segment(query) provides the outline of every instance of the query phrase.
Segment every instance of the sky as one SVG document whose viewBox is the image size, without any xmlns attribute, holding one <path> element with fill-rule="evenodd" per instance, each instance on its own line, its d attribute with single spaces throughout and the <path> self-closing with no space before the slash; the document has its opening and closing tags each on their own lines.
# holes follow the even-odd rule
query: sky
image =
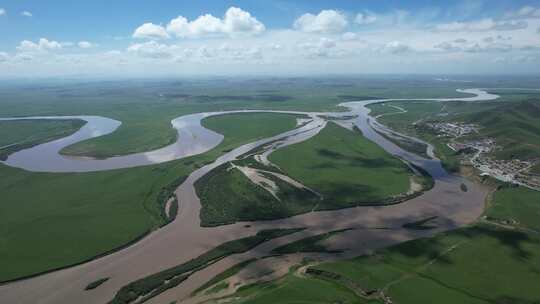
<svg viewBox="0 0 540 304">
<path fill-rule="evenodd" d="M 363 0 L 235 1 L 208 0 L 186 1 L 126 1 L 11 0 L 0 2 L 0 78 L 65 77 L 142 77 L 227 75 L 256 75 L 275 76 L 375 74 L 536 74 L 540 73 L 540 1 L 521 0 L 407 1 Z"/>
</svg>

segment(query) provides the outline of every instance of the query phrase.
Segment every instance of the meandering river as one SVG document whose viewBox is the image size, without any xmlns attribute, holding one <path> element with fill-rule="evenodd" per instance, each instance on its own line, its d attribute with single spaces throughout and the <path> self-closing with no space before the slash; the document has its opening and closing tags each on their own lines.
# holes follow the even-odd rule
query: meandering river
<svg viewBox="0 0 540 304">
<path fill-rule="evenodd" d="M 178 286 L 153 299 L 152 303 L 167 303 L 173 300 L 183 300 L 194 290 L 215 275 L 238 262 L 253 257 L 266 256 L 274 246 L 308 236 L 337 229 L 355 228 L 332 240 L 335 246 L 345 246 L 349 257 L 410 239 L 431 235 L 438 232 L 456 228 L 474 221 L 482 212 L 487 190 L 458 176 L 448 174 L 437 159 L 426 159 L 403 150 L 373 130 L 377 125 L 372 123 L 367 105 L 378 102 L 401 100 L 462 101 L 492 100 L 499 97 L 478 89 L 458 90 L 474 97 L 425 99 L 389 99 L 342 103 L 350 111 L 333 113 L 263 111 L 309 115 L 312 119 L 309 123 L 288 132 L 239 147 L 219 157 L 216 161 L 193 172 L 176 191 L 180 206 L 177 218 L 170 224 L 152 233 L 135 244 L 119 251 L 84 264 L 68 268 L 33 278 L 0 286 L 0 303 L 107 303 L 121 287 L 135 280 L 185 262 L 224 242 L 254 234 L 261 229 L 274 228 L 307 227 L 305 231 L 268 242 L 244 254 L 231 256 L 200 271 Z M 197 180 L 218 166 L 232 160 L 256 147 L 278 140 L 282 143 L 277 148 L 305 140 L 317 134 L 324 127 L 326 115 L 341 118 L 358 115 L 350 121 L 361 130 L 363 135 L 394 155 L 423 168 L 435 178 L 435 187 L 419 197 L 397 205 L 372 207 L 359 207 L 340 210 L 315 212 L 273 221 L 245 222 L 210 228 L 200 227 L 199 213 L 201 206 L 193 185 Z M 113 132 L 121 123 L 106 118 L 82 116 L 68 117 L 85 119 L 88 123 L 78 132 L 67 137 L 12 154 L 4 164 L 34 171 L 72 172 L 77 171 L 91 171 L 144 165 L 162 162 L 204 152 L 216 146 L 222 140 L 222 136 L 201 126 L 200 121 L 205 117 L 246 111 L 203 113 L 183 116 L 173 120 L 172 125 L 179 131 L 178 141 L 172 145 L 153 151 L 100 160 L 62 156 L 58 153 L 62 148 L 79 141 Z M 404 229 L 402 224 L 433 216 L 437 217 L 437 229 L 417 231 Z M 111 278 L 97 289 L 90 291 L 83 290 L 87 284 L 103 277 Z M 49 166 L 40 164 L 39 159 L 47 159 L 53 163 Z M 468 191 L 459 190 L 462 183 L 467 185 Z M 192 143 L 196 148 L 186 147 Z"/>
</svg>

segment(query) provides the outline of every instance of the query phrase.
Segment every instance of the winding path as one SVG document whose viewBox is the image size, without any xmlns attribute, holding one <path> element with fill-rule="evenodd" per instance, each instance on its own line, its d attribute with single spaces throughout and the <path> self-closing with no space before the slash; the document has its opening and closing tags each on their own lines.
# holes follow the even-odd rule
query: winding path
<svg viewBox="0 0 540 304">
<path fill-rule="evenodd" d="M 272 112 L 310 115 L 313 119 L 303 126 L 276 136 L 241 146 L 225 154 L 212 163 L 192 172 L 186 180 L 176 191 L 180 207 L 177 218 L 170 224 L 154 232 L 135 244 L 115 253 L 84 264 L 37 277 L 0 286 L 0 303 L 107 303 L 121 287 L 135 280 L 185 262 L 224 242 L 251 235 L 262 229 L 273 228 L 307 227 L 304 231 L 267 242 L 246 253 L 230 256 L 194 274 L 176 288 L 172 289 L 149 301 L 153 303 L 166 303 L 173 300 L 183 300 L 194 290 L 215 275 L 235 264 L 251 257 L 265 256 L 273 247 L 307 236 L 344 228 L 356 228 L 331 239 L 334 246 L 348 249 L 346 256 L 353 256 L 410 239 L 431 235 L 438 232 L 456 228 L 472 222 L 482 213 L 487 190 L 460 177 L 448 174 L 437 159 L 426 159 L 403 150 L 374 131 L 367 105 L 377 102 L 401 100 L 466 101 L 490 100 L 499 97 L 477 89 L 457 90 L 476 95 L 472 97 L 431 99 L 389 99 L 342 103 L 351 111 L 336 113 L 319 113 L 268 111 Z M 271 221 L 245 222 L 210 228 L 201 227 L 199 213 L 201 206 L 194 187 L 195 182 L 217 166 L 232 160 L 256 147 L 278 140 L 282 143 L 275 148 L 305 140 L 317 134 L 326 125 L 322 115 L 338 117 L 358 115 L 353 121 L 365 137 L 375 142 L 389 153 L 423 168 L 435 178 L 435 187 L 421 196 L 397 205 L 373 207 L 359 207 L 333 211 L 313 212 L 284 219 Z M 437 215 L 437 229 L 421 231 L 403 229 L 402 224 Z M 194 114 L 190 117 L 193 124 L 183 125 L 177 130 L 191 130 L 204 129 L 200 124 L 201 119 L 210 115 L 245 112 L 245 111 Z M 57 168 L 32 167 L 36 162 L 26 162 L 15 153 L 12 160 L 19 159 L 16 163 L 7 160 L 5 164 L 40 171 Z M 180 153 L 157 159 L 147 157 L 159 149 L 137 159 L 154 163 L 182 157 Z M 95 290 L 84 291 L 86 284 L 105 277 L 111 278 Z M 64 171 L 91 171 L 88 164 L 77 169 L 64 167 Z M 104 160 L 75 159 L 78 163 L 108 161 Z M 186 144 L 184 136 L 179 136 L 178 145 Z M 464 192 L 459 189 L 462 183 L 467 185 L 468 191 Z M 210 139 L 198 153 L 210 146 Z M 106 170 L 105 164 L 97 170 Z M 57 156 L 60 148 L 55 147 Z M 128 159 L 134 155 L 122 156 Z"/>
</svg>

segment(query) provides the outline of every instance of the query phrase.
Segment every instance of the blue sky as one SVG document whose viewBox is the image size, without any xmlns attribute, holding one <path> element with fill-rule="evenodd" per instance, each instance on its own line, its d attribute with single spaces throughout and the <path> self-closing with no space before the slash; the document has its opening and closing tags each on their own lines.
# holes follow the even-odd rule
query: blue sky
<svg viewBox="0 0 540 304">
<path fill-rule="evenodd" d="M 283 74 L 440 73 L 537 73 L 540 61 L 540 1 L 496 1 L 492 0 L 444 1 L 368 1 L 349 0 L 339 1 L 305 0 L 301 1 L 177 1 L 28 1 L 15 0 L 0 2 L 0 73 L 5 77 L 84 75 L 134 75 L 263 74 L 278 75 Z"/>
</svg>

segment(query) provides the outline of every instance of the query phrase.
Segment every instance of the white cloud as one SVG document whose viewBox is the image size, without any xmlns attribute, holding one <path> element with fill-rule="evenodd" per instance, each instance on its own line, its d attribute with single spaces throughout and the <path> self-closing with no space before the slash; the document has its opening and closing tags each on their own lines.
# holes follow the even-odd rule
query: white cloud
<svg viewBox="0 0 540 304">
<path fill-rule="evenodd" d="M 33 41 L 25 40 L 21 41 L 17 49 L 18 50 L 22 52 L 33 52 L 42 51 L 57 50 L 62 48 L 62 46 L 59 42 L 55 41 L 49 41 L 48 39 L 44 38 L 40 38 L 37 43 L 31 42 Z"/>
<path fill-rule="evenodd" d="M 167 31 L 177 37 L 201 37 L 211 35 L 227 35 L 231 36 L 259 34 L 265 30 L 265 26 L 248 12 L 236 7 L 230 7 L 226 12 L 222 20 L 210 14 L 202 15 L 192 21 L 182 16 L 172 19 L 167 26 Z"/>
<path fill-rule="evenodd" d="M 320 37 L 317 41 L 313 41 L 299 44 L 299 48 L 303 51 L 299 52 L 307 58 L 321 58 L 319 57 L 337 58 L 346 55 L 346 52 L 338 47 L 338 46 L 335 40 L 324 37 Z"/>
<path fill-rule="evenodd" d="M 368 13 L 358 13 L 355 18 L 355 23 L 362 25 L 370 24 L 375 22 L 377 19 L 377 18 L 374 14 Z"/>
<path fill-rule="evenodd" d="M 538 8 L 530 6 L 524 6 L 518 10 L 509 12 L 504 15 L 505 18 L 540 18 L 540 8 Z"/>
<path fill-rule="evenodd" d="M 170 47 L 164 44 L 161 44 L 155 41 L 149 41 L 147 42 L 134 44 L 128 47 L 126 51 L 137 54 L 138 56 L 157 59 L 170 58 L 172 57 Z"/>
<path fill-rule="evenodd" d="M 31 12 L 27 11 L 22 11 L 21 14 L 21 16 L 28 17 L 32 17 L 33 15 Z"/>
<path fill-rule="evenodd" d="M 399 41 L 392 41 L 387 43 L 386 43 L 382 49 L 383 52 L 385 52 L 393 54 L 402 54 L 412 49 L 407 45 Z"/>
<path fill-rule="evenodd" d="M 163 26 L 154 24 L 149 22 L 150 23 L 145 23 L 137 28 L 134 32 L 132 36 L 133 38 L 154 39 L 164 39 L 169 38 L 169 36 L 167 32 Z"/>
<path fill-rule="evenodd" d="M 434 49 L 435 48 L 447 51 L 460 51 L 461 49 L 461 47 L 453 45 L 452 43 L 448 42 L 444 42 L 434 45 Z"/>
<path fill-rule="evenodd" d="M 358 35 L 355 33 L 351 32 L 347 32 L 342 35 L 342 39 L 346 41 L 349 41 L 357 39 Z"/>
<path fill-rule="evenodd" d="M 21 53 L 16 55 L 15 55 L 14 59 L 17 61 L 30 61 L 34 59 L 34 58 L 31 54 L 25 53 Z"/>
<path fill-rule="evenodd" d="M 5 9 L 1 8 L 0 9 L 0 16 L 6 15 L 6 13 L 7 13 Z"/>
<path fill-rule="evenodd" d="M 79 43 L 77 44 L 79 48 L 81 48 L 85 49 L 94 47 L 95 45 L 87 41 L 79 41 L 81 42 L 77 42 Z"/>
<path fill-rule="evenodd" d="M 305 32 L 320 33 L 338 33 L 344 31 L 348 24 L 347 18 L 341 13 L 337 11 L 333 10 L 323 10 L 317 15 L 315 15 L 308 13 L 305 14 L 296 19 L 293 25 L 295 29 Z"/>
<path fill-rule="evenodd" d="M 488 31 L 494 30 L 497 31 L 505 31 L 523 29 L 528 27 L 528 22 L 521 20 L 510 20 L 496 21 L 491 18 L 486 18 L 480 20 L 468 22 L 456 22 L 441 24 L 436 25 L 435 30 L 443 32 L 465 32 Z"/>
<path fill-rule="evenodd" d="M 527 63 L 534 62 L 538 59 L 537 58 L 536 56 L 522 55 L 518 55 L 520 56 L 513 57 L 512 60 L 514 62 L 523 63 Z"/>
<path fill-rule="evenodd" d="M 9 59 L 9 55 L 8 54 L 4 52 L 0 52 L 0 64 L 1 62 L 5 62 Z"/>
<path fill-rule="evenodd" d="M 455 41 L 451 42 L 444 42 L 434 45 L 434 48 L 450 52 L 466 52 L 470 53 L 489 52 L 510 52 L 514 47 L 510 44 L 498 41 L 506 39 L 499 36 L 495 38 L 491 37 L 484 38 L 482 41 L 485 43 L 472 42 L 456 43 Z"/>
</svg>

